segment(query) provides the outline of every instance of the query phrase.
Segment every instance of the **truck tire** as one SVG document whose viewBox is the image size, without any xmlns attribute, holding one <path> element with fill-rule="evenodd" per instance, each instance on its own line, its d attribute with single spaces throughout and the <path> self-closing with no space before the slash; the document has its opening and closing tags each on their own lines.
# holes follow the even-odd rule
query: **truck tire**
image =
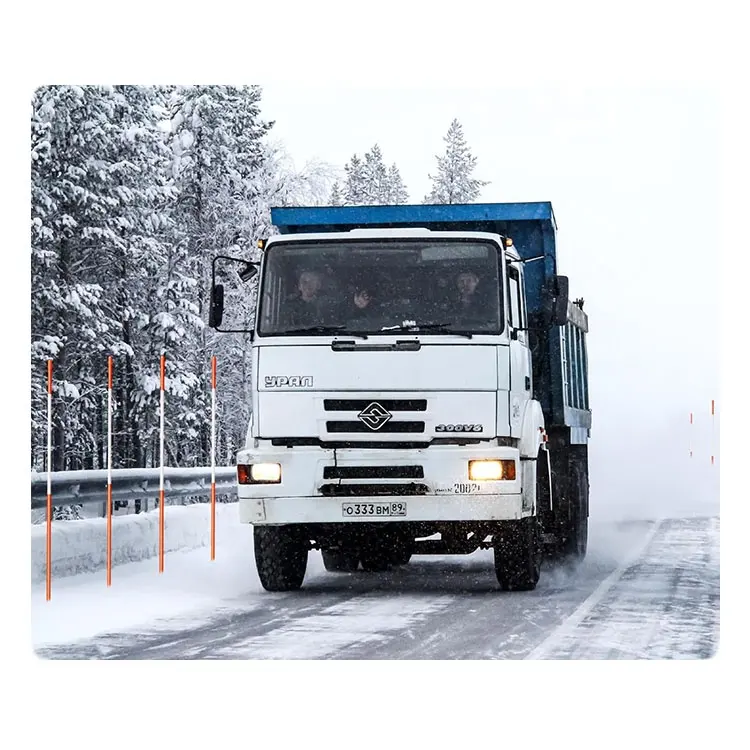
<svg viewBox="0 0 750 750">
<path fill-rule="evenodd" d="M 367 572 L 383 572 L 389 570 L 392 564 L 392 550 L 390 546 L 387 542 L 374 540 L 371 542 L 364 544 L 360 551 L 359 557 L 363 570 Z"/>
<path fill-rule="evenodd" d="M 576 566 L 585 558 L 587 549 L 589 493 L 588 470 L 588 447 L 584 445 L 570 444 L 568 434 L 557 433 L 550 446 L 553 481 L 553 509 L 549 510 L 549 500 L 548 495 L 538 508 L 541 515 L 544 534 L 549 540 L 545 551 L 550 560 L 557 564 Z"/>
<path fill-rule="evenodd" d="M 495 572 L 502 589 L 506 591 L 529 591 L 535 588 L 540 577 L 542 554 L 539 521 L 538 517 L 532 516 L 513 521 L 503 522 L 498 533 L 493 538 Z"/>
<path fill-rule="evenodd" d="M 571 446 L 569 465 L 570 476 L 569 487 L 570 517 L 568 521 L 564 539 L 561 546 L 561 557 L 565 562 L 576 564 L 580 562 L 585 558 L 587 551 L 588 529 L 588 499 L 589 489 L 586 451 L 575 451 L 576 446 Z"/>
<path fill-rule="evenodd" d="M 285 591 L 298 590 L 301 586 L 306 572 L 308 553 L 308 543 L 297 526 L 287 525 L 283 526 L 254 526 L 254 549 L 257 571 L 263 588 L 268 591 Z"/>
<path fill-rule="evenodd" d="M 391 559 L 391 563 L 396 566 L 402 566 L 408 564 L 411 558 L 412 554 L 411 552 L 405 549 L 394 551 Z"/>
<path fill-rule="evenodd" d="M 355 553 L 338 550 L 322 550 L 322 556 L 325 569 L 329 572 L 353 572 L 357 570 L 359 564 L 359 560 L 355 551 Z"/>
</svg>

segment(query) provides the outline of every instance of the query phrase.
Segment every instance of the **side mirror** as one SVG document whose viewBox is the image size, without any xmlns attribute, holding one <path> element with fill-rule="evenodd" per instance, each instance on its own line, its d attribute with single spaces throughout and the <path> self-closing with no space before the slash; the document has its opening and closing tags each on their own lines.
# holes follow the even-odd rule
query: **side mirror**
<svg viewBox="0 0 750 750">
<path fill-rule="evenodd" d="M 258 270 L 257 266 L 253 264 L 248 262 L 245 266 L 238 271 L 238 275 L 242 282 L 245 283 L 251 279 L 257 274 Z"/>
<path fill-rule="evenodd" d="M 213 328 L 218 328 L 221 324 L 223 319 L 224 303 L 224 287 L 220 283 L 212 286 L 210 299 L 209 316 L 209 326 Z"/>
<path fill-rule="evenodd" d="M 552 324 L 556 326 L 564 326 L 568 321 L 569 282 L 568 276 L 555 276 L 555 286 L 556 288 L 552 313 Z"/>
<path fill-rule="evenodd" d="M 222 333 L 238 333 L 249 334 L 252 341 L 253 335 L 253 315 L 251 307 L 255 305 L 257 289 L 249 281 L 257 278 L 259 271 L 258 264 L 247 260 L 218 254 L 213 260 L 212 265 L 208 323 L 210 327 Z M 225 311 L 228 319 L 225 321 Z"/>
</svg>

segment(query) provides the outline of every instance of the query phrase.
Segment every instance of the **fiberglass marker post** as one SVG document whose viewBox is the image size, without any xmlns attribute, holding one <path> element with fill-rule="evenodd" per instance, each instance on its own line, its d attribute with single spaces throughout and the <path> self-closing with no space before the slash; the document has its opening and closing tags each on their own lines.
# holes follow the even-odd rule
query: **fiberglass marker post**
<svg viewBox="0 0 750 750">
<path fill-rule="evenodd" d="M 164 497 L 164 399 L 165 377 L 165 355 L 162 354 L 160 364 L 160 480 L 159 503 L 160 508 L 159 521 L 159 572 L 162 573 L 164 568 L 164 522 L 165 518 Z"/>
<path fill-rule="evenodd" d="M 107 449 L 107 562 L 106 585 L 111 587 L 112 549 L 112 398 L 113 376 L 113 360 L 112 356 L 108 356 L 108 426 Z"/>
<path fill-rule="evenodd" d="M 51 416 L 52 400 L 52 378 L 53 364 L 50 358 L 47 365 L 48 388 L 48 396 L 47 400 L 48 404 L 47 427 L 47 507 L 46 530 L 46 599 L 48 602 L 51 598 L 51 574 L 52 556 L 51 552 L 52 512 L 51 471 L 52 445 L 52 420 Z"/>
<path fill-rule="evenodd" d="M 215 561 L 215 547 L 216 499 L 215 466 L 216 408 L 216 356 L 212 356 L 212 371 L 211 390 L 212 400 L 211 404 L 212 408 L 211 425 L 211 541 L 210 559 Z"/>
<path fill-rule="evenodd" d="M 692 459 L 693 454 L 692 445 L 692 432 L 693 418 L 693 414 L 694 413 L 690 412 L 690 427 L 688 435 L 689 437 L 689 455 Z"/>
</svg>

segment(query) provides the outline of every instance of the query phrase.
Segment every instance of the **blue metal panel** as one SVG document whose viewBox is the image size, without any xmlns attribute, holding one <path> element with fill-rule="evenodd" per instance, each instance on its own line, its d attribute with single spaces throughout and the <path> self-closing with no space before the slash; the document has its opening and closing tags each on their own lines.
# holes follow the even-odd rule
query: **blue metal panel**
<svg viewBox="0 0 750 750">
<path fill-rule="evenodd" d="M 588 366 L 586 342 L 586 335 L 581 331 L 582 355 L 583 379 L 583 385 L 584 401 L 583 408 L 587 410 L 589 409 L 589 400 L 588 377 Z"/>
<path fill-rule="evenodd" d="M 271 208 L 271 222 L 281 234 L 305 231 L 345 231 L 352 228 L 399 226 L 422 227 L 433 229 L 447 229 L 446 225 L 454 224 L 466 231 L 497 231 L 488 227 L 481 228 L 473 225 L 512 221 L 540 221 L 555 222 L 550 202 L 425 205 L 420 204 L 383 206 L 305 207 L 293 208 Z"/>
<path fill-rule="evenodd" d="M 585 381 L 584 371 L 583 342 L 584 334 L 582 330 L 576 327 L 575 326 L 576 334 L 577 371 L 578 369 L 577 398 L 578 402 L 576 406 L 580 409 L 585 409 L 584 381 Z"/>
<path fill-rule="evenodd" d="M 547 331 L 548 348 L 549 390 L 542 402 L 546 418 L 554 425 L 565 425 L 565 421 L 562 367 L 562 354 L 560 342 L 560 328 L 552 327 Z M 542 245 L 544 260 L 538 262 L 544 264 L 544 280 L 552 279 L 557 272 L 555 237 L 555 226 L 550 222 L 541 225 Z M 542 290 L 540 285 L 539 292 L 539 304 L 541 304 Z M 536 265 L 535 262 L 528 265 Z"/>
</svg>

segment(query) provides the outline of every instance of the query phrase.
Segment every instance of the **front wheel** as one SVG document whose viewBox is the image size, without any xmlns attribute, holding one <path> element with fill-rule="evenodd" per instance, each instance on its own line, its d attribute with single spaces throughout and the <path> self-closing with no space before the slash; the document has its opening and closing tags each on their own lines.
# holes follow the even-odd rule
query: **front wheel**
<svg viewBox="0 0 750 750">
<path fill-rule="evenodd" d="M 263 588 L 269 591 L 287 591 L 296 590 L 301 587 L 306 572 L 308 553 L 308 541 L 297 526 L 290 525 L 282 526 L 254 526 L 254 548 L 257 571 Z"/>
<path fill-rule="evenodd" d="M 526 518 L 502 523 L 500 530 L 493 538 L 495 572 L 502 589 L 506 591 L 526 591 L 535 589 L 540 577 L 542 553 L 538 516 L 531 516 Z"/>
</svg>

